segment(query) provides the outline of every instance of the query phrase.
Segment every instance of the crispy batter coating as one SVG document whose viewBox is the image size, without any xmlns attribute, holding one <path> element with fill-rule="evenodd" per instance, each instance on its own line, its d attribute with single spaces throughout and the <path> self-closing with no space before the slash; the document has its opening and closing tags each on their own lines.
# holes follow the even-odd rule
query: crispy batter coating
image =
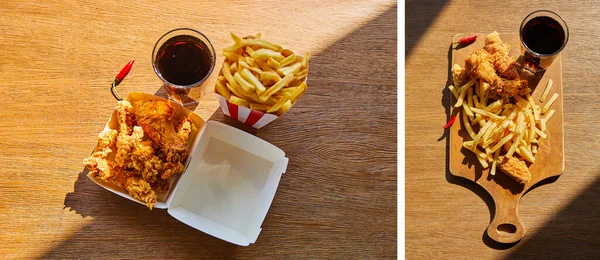
<svg viewBox="0 0 600 260">
<path fill-rule="evenodd" d="M 522 184 L 528 183 L 531 179 L 531 174 L 527 167 L 524 161 L 522 161 L 514 157 L 506 157 L 500 162 L 499 166 L 502 171 L 514 179 L 518 182 Z"/>
<path fill-rule="evenodd" d="M 187 142 L 193 126 L 189 119 L 185 118 L 177 124 L 173 119 L 175 109 L 165 102 L 153 101 L 139 103 L 134 107 L 127 101 L 119 101 L 116 109 L 117 113 L 116 118 L 119 124 L 119 130 L 108 129 L 100 133 L 96 151 L 89 157 L 85 159 L 83 163 L 90 171 L 89 175 L 117 185 L 125 189 L 133 197 L 144 202 L 151 210 L 157 201 L 157 193 L 168 193 L 170 178 L 184 171 L 185 167 L 183 163 L 187 155 Z"/>
<path fill-rule="evenodd" d="M 173 121 L 174 109 L 164 102 L 152 101 L 148 102 L 136 102 L 136 118 L 138 123 L 143 129 L 146 134 L 155 142 L 161 145 L 161 146 L 166 153 L 166 160 L 170 162 L 180 161 L 187 156 L 186 141 L 178 135 L 178 134 L 175 130 L 175 125 Z"/>
<path fill-rule="evenodd" d="M 500 80 L 499 76 L 496 73 L 495 69 L 493 65 L 494 60 L 492 56 L 486 51 L 482 49 L 478 49 L 470 55 L 465 59 L 465 68 L 467 72 L 471 78 L 479 78 L 484 81 L 492 85 L 496 82 Z"/>
<path fill-rule="evenodd" d="M 491 98 L 496 99 L 503 99 L 506 103 L 510 97 L 519 96 L 523 96 L 530 92 L 528 85 L 528 80 L 510 80 L 502 79 L 491 86 L 487 91 L 487 93 Z"/>
<path fill-rule="evenodd" d="M 454 84 L 457 88 L 469 82 L 470 78 L 465 68 L 464 68 L 457 64 L 453 65 L 452 69 Z"/>
<path fill-rule="evenodd" d="M 515 59 L 509 56 L 510 45 L 508 43 L 504 43 L 497 32 L 494 32 L 487 35 L 486 36 L 484 49 L 492 56 L 493 60 L 493 64 L 499 76 L 512 80 L 516 80 L 520 79 L 519 71 L 520 67 L 518 63 L 515 60 Z"/>
</svg>

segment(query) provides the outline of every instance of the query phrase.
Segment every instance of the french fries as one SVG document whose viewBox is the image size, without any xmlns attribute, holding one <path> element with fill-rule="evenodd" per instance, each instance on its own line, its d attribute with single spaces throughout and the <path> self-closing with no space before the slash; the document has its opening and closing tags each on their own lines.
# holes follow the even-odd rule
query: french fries
<svg viewBox="0 0 600 260">
<path fill-rule="evenodd" d="M 261 39 L 259 34 L 242 38 L 232 33 L 231 34 L 234 44 L 223 49 L 225 60 L 219 76 L 215 85 L 215 92 L 227 99 L 230 103 L 269 113 L 280 115 L 288 111 L 291 107 L 307 89 L 306 80 L 308 73 L 308 64 L 309 56 L 308 52 L 304 57 L 295 54 L 291 51 L 280 46 Z"/>
<path fill-rule="evenodd" d="M 474 82 L 480 79 L 471 79 L 468 83 L 458 88 L 452 85 L 447 86 L 456 99 L 455 108 L 462 107 L 461 116 L 465 129 L 471 139 L 463 141 L 463 147 L 473 152 L 484 169 L 491 166 L 490 174 L 494 175 L 499 164 L 499 159 L 503 157 L 519 156 L 525 161 L 535 163 L 535 155 L 539 150 L 540 139 L 547 138 L 546 130 L 548 122 L 555 112 L 551 107 L 558 97 L 556 92 L 541 108 L 534 101 L 530 94 L 523 97 L 519 96 L 514 96 L 514 103 L 497 100 L 488 104 L 487 97 L 481 97 L 486 94 L 483 86 L 487 87 L 485 82 Z M 550 88 L 546 88 L 545 96 Z"/>
</svg>

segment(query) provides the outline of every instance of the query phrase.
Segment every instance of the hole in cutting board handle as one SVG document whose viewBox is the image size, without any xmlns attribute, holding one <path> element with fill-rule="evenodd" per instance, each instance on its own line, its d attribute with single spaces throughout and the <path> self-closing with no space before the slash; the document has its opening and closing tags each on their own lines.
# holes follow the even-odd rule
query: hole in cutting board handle
<svg viewBox="0 0 600 260">
<path fill-rule="evenodd" d="M 510 235 L 516 233 L 517 229 L 515 225 L 507 223 L 506 223 L 499 225 L 497 228 L 498 233 L 502 235 Z"/>
</svg>

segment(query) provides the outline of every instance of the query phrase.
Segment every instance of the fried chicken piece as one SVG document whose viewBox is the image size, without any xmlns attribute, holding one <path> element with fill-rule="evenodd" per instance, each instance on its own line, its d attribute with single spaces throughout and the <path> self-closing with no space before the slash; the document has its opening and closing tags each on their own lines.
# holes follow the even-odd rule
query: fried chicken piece
<svg viewBox="0 0 600 260">
<path fill-rule="evenodd" d="M 190 119 L 188 118 L 186 118 L 181 121 L 181 123 L 176 127 L 177 135 L 186 143 L 186 145 L 190 134 L 192 130 L 192 123 Z"/>
<path fill-rule="evenodd" d="M 97 146 L 97 150 L 102 150 L 108 148 L 114 147 L 118 135 L 118 131 L 113 129 L 104 129 L 98 136 L 99 138 Z"/>
<path fill-rule="evenodd" d="M 136 104 L 135 115 L 139 126 L 141 126 L 146 134 L 166 151 L 166 159 L 171 162 L 180 161 L 187 156 L 187 142 L 176 133 L 173 121 L 174 109 L 165 102 L 153 101 L 147 102 L 137 102 Z"/>
<path fill-rule="evenodd" d="M 133 108 L 130 102 L 126 101 L 119 101 L 116 108 L 117 112 L 117 120 L 119 124 L 119 135 L 129 135 L 132 133 L 132 129 L 136 124 L 135 120 L 135 116 L 133 112 Z"/>
<path fill-rule="evenodd" d="M 494 67 L 498 74 L 500 76 L 511 80 L 520 79 L 519 71 L 520 65 L 512 57 L 508 56 L 510 49 L 510 45 L 503 42 L 497 32 L 494 32 L 487 35 L 486 36 L 484 49 L 492 56 L 493 62 Z"/>
<path fill-rule="evenodd" d="M 454 64 L 451 71 L 452 71 L 454 84 L 457 88 L 461 86 L 462 86 L 470 81 L 470 78 L 465 68 L 464 68 L 457 64 Z"/>
<path fill-rule="evenodd" d="M 83 164 L 90 172 L 88 175 L 92 177 L 99 177 L 104 181 L 112 183 L 124 188 L 135 198 L 140 200 L 146 202 L 147 206 L 151 209 L 156 202 L 157 198 L 149 183 L 143 179 L 138 177 L 131 171 L 127 171 L 120 167 L 112 165 L 107 158 L 111 150 L 110 146 L 115 145 L 117 130 L 108 130 L 101 133 L 99 137 L 99 144 L 96 152 L 89 157 L 84 159 Z"/>
<path fill-rule="evenodd" d="M 129 101 L 119 101 L 116 110 L 116 116 L 119 126 L 119 130 L 106 130 L 100 134 L 96 152 L 84 160 L 84 164 L 90 171 L 89 176 L 98 177 L 105 181 L 122 187 L 134 198 L 144 202 L 151 209 L 157 201 L 156 192 L 163 193 L 169 192 L 169 179 L 174 175 L 181 173 L 185 168 L 183 162 L 187 155 L 187 142 L 193 127 L 191 120 L 187 118 L 183 119 L 175 128 L 174 117 L 175 109 L 165 102 L 153 101 L 136 103 L 134 108 Z"/>
<path fill-rule="evenodd" d="M 90 157 L 84 159 L 83 162 L 84 166 L 90 171 L 88 175 L 95 176 L 99 176 L 101 179 L 106 180 L 112 176 L 112 173 L 108 164 L 107 158 L 112 151 L 111 147 L 114 147 L 115 143 L 117 139 L 118 131 L 111 129 L 107 129 L 99 134 L 99 138 L 96 150 Z"/>
<path fill-rule="evenodd" d="M 521 184 L 527 184 L 531 179 L 531 174 L 526 165 L 525 162 L 513 157 L 506 157 L 500 162 L 499 166 L 502 171 Z"/>
<path fill-rule="evenodd" d="M 484 49 L 489 53 L 492 54 L 496 54 L 496 53 L 503 56 L 507 56 L 510 50 L 510 45 L 502 41 L 498 32 L 494 31 L 494 32 L 487 34 L 485 40 L 485 45 Z"/>
<path fill-rule="evenodd" d="M 489 87 L 486 92 L 491 98 L 496 100 L 501 99 L 506 102 L 508 102 L 509 98 L 517 96 L 523 96 L 530 92 L 528 85 L 528 80 L 508 80 L 502 79 L 497 82 Z"/>
<path fill-rule="evenodd" d="M 119 135 L 116 145 L 117 147 L 117 152 L 115 159 L 117 166 L 129 169 L 129 168 L 137 170 L 136 173 L 141 174 L 144 179 L 150 182 L 154 182 L 159 175 L 162 169 L 162 162 L 159 157 L 154 154 L 155 151 L 152 145 L 151 141 L 142 141 L 144 134 L 143 130 L 140 126 L 135 126 L 131 135 Z"/>
<path fill-rule="evenodd" d="M 168 179 L 172 176 L 180 173 L 184 171 L 185 170 L 185 166 L 180 162 L 168 162 L 164 164 L 163 167 L 165 169 L 161 176 L 161 179 Z"/>
<path fill-rule="evenodd" d="M 500 77 L 496 73 L 496 71 L 493 65 L 494 60 L 492 56 L 486 51 L 482 49 L 478 49 L 470 55 L 465 59 L 465 68 L 470 78 L 478 78 L 492 85 L 496 83 L 495 82 L 500 80 Z"/>
<path fill-rule="evenodd" d="M 158 193 L 160 193 L 164 194 L 168 192 L 169 188 L 169 182 L 168 180 L 158 179 L 156 182 L 150 183 L 151 186 L 153 190 L 154 190 Z"/>
<path fill-rule="evenodd" d="M 134 172 L 125 170 L 122 168 L 117 166 L 112 168 L 113 176 L 110 181 L 115 184 L 126 189 L 131 196 L 139 200 L 144 201 L 151 210 L 157 201 L 157 197 L 149 182 L 137 176 L 136 176 Z"/>
</svg>

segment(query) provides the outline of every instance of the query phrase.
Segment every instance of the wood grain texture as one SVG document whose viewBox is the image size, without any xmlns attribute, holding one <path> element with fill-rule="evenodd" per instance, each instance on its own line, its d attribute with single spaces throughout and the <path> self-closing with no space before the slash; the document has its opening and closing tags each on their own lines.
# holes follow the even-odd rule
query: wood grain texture
<svg viewBox="0 0 600 260">
<path fill-rule="evenodd" d="M 599 140 L 595 137 L 600 127 L 595 118 L 600 111 L 596 103 L 599 97 L 595 73 L 587 69 L 597 67 L 600 54 L 591 47 L 599 36 L 592 16 L 600 11 L 593 1 L 530 1 L 526 3 L 519 1 L 430 1 L 407 1 L 406 6 L 406 176 L 406 258 L 414 259 L 595 259 L 600 249 L 600 208 L 596 206 L 600 193 Z M 448 170 L 448 138 L 442 128 L 448 118 L 451 92 L 444 90 L 448 84 L 450 52 L 448 41 L 458 33 L 481 32 L 517 33 L 522 19 L 537 8 L 557 11 L 568 23 L 571 38 L 562 54 L 563 70 L 563 86 L 565 171 L 554 183 L 533 189 L 522 197 L 519 207 L 519 214 L 528 231 L 527 236 L 517 244 L 499 245 L 484 235 L 495 209 L 492 198 L 480 187 L 453 177 Z"/>
<path fill-rule="evenodd" d="M 0 259 L 43 258 L 56 259 L 79 258 L 102 259 L 110 258 L 299 259 L 354 258 L 388 259 L 396 257 L 396 162 L 397 14 L 395 1 L 232 1 L 148 2 L 44 1 L 1 1 L 0 6 L 0 87 L 4 91 L 0 98 L 0 167 L 0 229 Z M 300 53 L 310 52 L 312 56 L 307 92 L 288 113 L 271 124 L 257 131 L 223 115 L 214 96 L 206 96 L 194 111 L 205 119 L 218 120 L 250 132 L 283 149 L 291 159 L 256 243 L 248 247 L 238 247 L 207 235 L 175 220 L 163 210 L 150 210 L 104 190 L 87 179 L 81 161 L 90 154 L 115 104 L 109 89 L 111 81 L 123 65 L 132 58 L 136 60 L 132 71 L 119 87 L 123 96 L 130 91 L 156 93 L 161 83 L 152 70 L 150 58 L 153 45 L 162 34 L 175 27 L 192 27 L 207 34 L 217 51 L 230 44 L 229 31 L 246 36 L 262 31 L 263 38 L 271 40 Z M 207 84 L 213 86 L 217 73 L 213 73 Z"/>
</svg>

